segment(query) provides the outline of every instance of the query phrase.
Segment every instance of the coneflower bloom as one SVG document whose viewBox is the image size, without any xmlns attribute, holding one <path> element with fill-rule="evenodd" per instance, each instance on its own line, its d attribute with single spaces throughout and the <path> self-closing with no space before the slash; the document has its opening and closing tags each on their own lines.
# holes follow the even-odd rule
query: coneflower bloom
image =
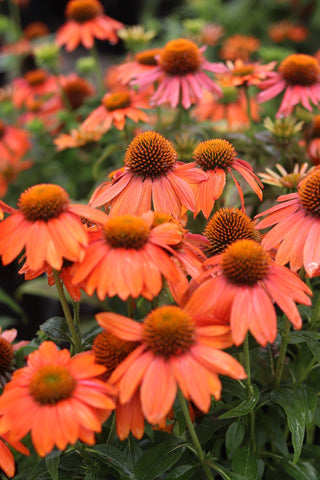
<svg viewBox="0 0 320 480">
<path fill-rule="evenodd" d="M 18 202 L 18 209 L 13 208 L 0 201 L 1 208 L 10 215 L 0 222 L 0 254 L 4 265 L 13 261 L 25 247 L 26 260 L 30 270 L 39 270 L 46 261 L 53 269 L 60 270 L 64 259 L 72 261 L 80 260 L 84 257 L 85 249 L 88 243 L 88 236 L 81 222 L 80 215 L 90 218 L 98 223 L 104 223 L 106 215 L 102 212 L 85 205 L 77 204 L 71 204 L 67 192 L 60 186 L 52 184 L 39 184 L 26 189 L 20 196 Z"/>
<path fill-rule="evenodd" d="M 80 43 L 87 49 L 93 48 L 95 38 L 102 40 L 107 40 L 112 44 L 116 44 L 118 41 L 117 31 L 125 26 L 120 22 L 105 15 L 102 4 L 97 0 L 69 0 L 66 7 L 66 12 L 67 22 L 58 29 L 56 37 L 56 41 L 59 46 L 65 45 L 66 50 L 70 52 L 76 49 Z"/>
<path fill-rule="evenodd" d="M 179 278 L 178 268 L 169 255 L 170 246 L 177 244 L 181 241 L 180 229 L 172 223 L 166 223 L 151 229 L 154 212 L 148 212 L 141 216 L 129 215 L 110 216 L 103 227 L 95 232 L 88 232 L 91 240 L 82 261 L 76 266 L 73 279 L 74 284 L 80 283 L 82 288 L 91 296 L 96 289 L 98 298 L 102 300 L 107 296 L 111 297 L 117 295 L 123 300 L 142 296 L 150 300 L 160 293 L 163 282 L 162 277 L 174 282 Z"/>
<path fill-rule="evenodd" d="M 320 170 L 316 168 L 300 182 L 296 192 L 280 196 L 277 200 L 281 203 L 259 214 L 256 218 L 264 216 L 266 217 L 257 224 L 257 228 L 262 229 L 272 226 L 273 228 L 267 232 L 263 239 L 263 244 L 266 249 L 277 247 L 276 262 L 284 265 L 289 262 L 291 270 L 298 271 L 303 265 L 309 277 L 315 276 L 320 265 L 320 251 L 319 247 L 320 229 Z"/>
<path fill-rule="evenodd" d="M 93 343 L 92 348 L 95 358 L 95 362 L 104 366 L 106 370 L 102 377 L 104 381 L 108 380 L 115 369 L 139 344 L 136 342 L 122 340 L 108 332 L 103 331 L 98 334 Z M 123 404 L 116 400 L 116 407 L 115 411 L 116 417 L 116 426 L 117 434 L 120 440 L 127 438 L 130 432 L 138 439 L 141 439 L 144 433 L 145 425 L 144 417 L 142 412 L 139 392 L 137 391 L 127 403 Z"/>
<path fill-rule="evenodd" d="M 147 114 L 141 109 L 150 109 L 150 106 L 145 95 L 128 89 L 124 89 L 117 91 L 109 92 L 105 94 L 101 101 L 101 105 L 95 109 L 83 123 L 80 127 L 89 131 L 98 126 L 100 126 L 107 130 L 113 125 L 119 130 L 123 130 L 125 126 L 127 119 L 130 119 L 136 123 L 140 121 L 147 122 L 149 118 Z"/>
<path fill-rule="evenodd" d="M 262 65 L 257 62 L 245 62 L 240 59 L 236 59 L 234 62 L 226 61 L 226 65 L 228 69 L 228 71 L 220 75 L 217 75 L 217 78 L 222 82 L 224 86 L 242 86 L 259 85 L 262 80 L 266 79 L 268 72 L 272 70 L 275 66 L 277 62 L 271 62 L 267 64 Z"/>
<path fill-rule="evenodd" d="M 202 98 L 204 90 L 212 91 L 221 97 L 221 89 L 205 72 L 221 73 L 226 71 L 226 67 L 221 63 L 212 63 L 207 61 L 203 55 L 205 47 L 199 48 L 193 41 L 183 38 L 179 38 L 168 42 L 161 51 L 157 60 L 159 64 L 147 73 L 143 73 L 137 77 L 134 83 L 138 85 L 141 90 L 147 88 L 157 82 L 159 82 L 158 87 L 149 102 L 153 105 L 160 105 L 168 102 L 173 109 L 180 103 L 185 109 L 189 109 L 192 103 L 196 103 Z"/>
<path fill-rule="evenodd" d="M 220 123 L 214 126 L 216 130 L 229 132 L 230 131 L 242 131 L 249 127 L 250 123 L 247 111 L 247 99 L 244 91 L 235 87 L 225 87 L 221 85 L 223 95 L 222 98 L 218 98 L 213 94 L 209 92 L 205 92 L 203 97 L 194 108 L 192 115 L 199 121 L 208 120 Z M 252 118 L 255 122 L 259 120 L 259 107 L 253 96 L 250 99 L 250 106 Z"/>
<path fill-rule="evenodd" d="M 194 163 L 184 164 L 177 161 L 177 153 L 171 143 L 166 138 L 154 131 L 147 131 L 136 136 L 127 148 L 124 161 L 125 166 L 113 173 L 113 181 L 104 183 L 97 188 L 91 198 L 90 203 L 93 207 L 110 206 L 111 212 L 116 214 L 135 213 L 140 214 L 150 210 L 153 205 L 153 210 L 171 214 L 176 217 L 180 217 L 182 206 L 194 212 L 195 206 L 195 197 L 190 184 L 196 184 L 208 178 L 202 170 L 196 168 Z"/>
<path fill-rule="evenodd" d="M 10 434 L 7 432 L 0 435 L 0 469 L 4 472 L 6 476 L 10 478 L 14 477 L 15 473 L 15 460 L 14 456 L 12 452 L 9 448 L 8 445 L 14 448 L 21 453 L 28 456 L 31 455 L 29 451 L 21 442 L 17 441 L 13 441 L 13 442 L 9 440 Z"/>
<path fill-rule="evenodd" d="M 2 387 L 10 380 L 14 365 L 14 355 L 17 350 L 22 347 L 28 344 L 28 341 L 20 341 L 14 344 L 13 343 L 16 338 L 17 334 L 17 330 L 14 328 L 2 331 L 0 326 L 0 386 Z"/>
<path fill-rule="evenodd" d="M 278 172 L 269 168 L 264 169 L 266 173 L 258 173 L 259 176 L 264 184 L 269 184 L 273 186 L 279 187 L 283 189 L 296 189 L 301 180 L 307 176 L 311 172 L 312 168 L 309 168 L 307 161 L 300 166 L 297 162 L 294 166 L 293 170 L 288 172 L 281 164 L 274 164 Z"/>
<path fill-rule="evenodd" d="M 176 306 L 163 306 L 150 312 L 142 324 L 114 313 L 101 313 L 96 316 L 99 325 L 107 331 L 125 341 L 135 341 L 140 343 L 114 371 L 108 381 L 119 389 L 119 401 L 126 404 L 133 396 L 139 387 L 142 410 L 145 417 L 152 424 L 158 423 L 163 420 L 172 408 L 179 387 L 186 399 L 193 401 L 201 411 L 208 412 L 211 402 L 211 394 L 218 400 L 221 394 L 221 384 L 218 374 L 226 375 L 236 379 L 242 379 L 247 377 L 243 368 L 232 356 L 220 350 L 232 345 L 229 326 L 214 323 L 214 318 L 210 314 L 206 319 L 210 325 L 204 325 L 204 316 L 193 315 L 186 309 L 182 309 Z"/>
<path fill-rule="evenodd" d="M 60 76 L 60 84 L 62 88 L 63 92 L 67 99 L 70 107 L 74 110 L 79 108 L 89 97 L 93 96 L 94 92 L 95 92 L 93 86 L 86 80 L 73 73 L 67 76 Z"/>
<path fill-rule="evenodd" d="M 30 41 L 43 37 L 47 36 L 51 33 L 50 32 L 46 24 L 42 22 L 38 21 L 34 22 L 31 22 L 24 28 L 23 32 L 24 38 Z"/>
<path fill-rule="evenodd" d="M 58 83 L 56 78 L 43 69 L 33 69 L 24 74 L 24 77 L 14 79 L 12 83 L 13 89 L 12 100 L 15 107 L 22 108 L 30 98 L 39 98 L 46 96 L 47 98 L 52 95 L 58 93 Z"/>
<path fill-rule="evenodd" d="M 232 169 L 240 173 L 253 190 L 262 201 L 262 192 L 261 190 L 262 184 L 259 179 L 253 172 L 251 165 L 245 161 L 237 158 L 237 153 L 231 143 L 226 140 L 218 138 L 201 142 L 196 148 L 193 153 L 193 157 L 198 165 L 207 173 L 208 179 L 202 182 L 197 186 L 196 195 L 196 206 L 195 215 L 202 211 L 205 217 L 208 218 L 213 208 L 215 201 L 222 195 L 228 172 L 234 181 L 240 196 L 242 209 L 244 210 L 244 198 L 242 190 L 238 182 L 232 173 Z"/>
<path fill-rule="evenodd" d="M 27 366 L 17 370 L 13 373 L 12 380 L 6 385 L 0 400 L 0 432 L 9 432 L 9 440 L 16 441 L 21 439 L 31 432 L 31 440 L 39 456 L 46 456 L 55 446 L 63 451 L 69 443 L 74 444 L 78 439 L 90 444 L 94 444 L 94 433 L 101 431 L 100 414 L 105 411 L 111 411 L 116 406 L 110 396 L 115 394 L 114 388 L 96 378 L 105 371 L 104 367 L 95 363 L 93 354 L 87 352 L 76 355 L 71 358 L 68 350 L 58 350 L 57 346 L 52 341 L 45 341 L 39 348 L 28 356 Z M 17 412 L 25 413 L 17 416 Z"/>
<path fill-rule="evenodd" d="M 260 41 L 256 37 L 236 34 L 229 37 L 224 40 L 222 47 L 219 53 L 221 58 L 225 60 L 229 60 L 234 61 L 240 59 L 244 61 L 248 61 L 250 57 L 253 53 L 257 51 L 260 45 Z"/>
<path fill-rule="evenodd" d="M 127 85 L 140 74 L 144 74 L 154 70 L 154 68 L 158 63 L 156 57 L 158 57 L 161 51 L 161 48 L 154 48 L 139 52 L 135 54 L 133 59 L 125 62 L 116 67 L 116 73 L 118 80 L 121 84 Z"/>
<path fill-rule="evenodd" d="M 214 213 L 208 222 L 204 230 L 204 236 L 210 241 L 205 251 L 211 256 L 218 255 L 224 252 L 227 247 L 234 242 L 241 239 L 249 239 L 257 241 L 260 241 L 260 234 L 256 227 L 255 222 L 247 215 L 242 211 L 236 208 L 221 208 Z"/>
<path fill-rule="evenodd" d="M 318 106 L 320 98 L 320 67 L 316 58 L 305 54 L 292 54 L 285 58 L 279 66 L 277 72 L 269 72 L 267 79 L 260 83 L 259 88 L 264 90 L 258 94 L 257 98 L 258 102 L 265 102 L 275 97 L 282 92 L 284 92 L 280 107 L 275 117 L 286 116 L 291 114 L 295 106 L 300 103 L 308 110 L 312 111 L 311 103 Z"/>
<path fill-rule="evenodd" d="M 25 100 L 24 107 L 24 112 L 19 116 L 18 121 L 19 125 L 25 126 L 26 125 L 34 120 L 40 120 L 43 124 L 47 131 L 53 136 L 58 129 L 61 124 L 61 122 L 57 113 L 63 109 L 63 103 L 61 99 L 58 95 L 54 95 L 47 99 L 45 96 L 36 98 L 34 97 L 30 97 Z"/>
<path fill-rule="evenodd" d="M 194 290 L 186 305 L 193 314 L 210 313 L 230 323 L 233 341 L 237 347 L 242 343 L 249 330 L 260 345 L 265 346 L 268 342 L 274 343 L 277 332 L 277 319 L 274 302 L 281 308 L 296 329 L 300 329 L 302 325 L 302 320 L 294 302 L 310 305 L 311 301 L 306 294 L 312 295 L 311 291 L 300 279 L 297 275 L 284 266 L 273 263 L 270 256 L 263 246 L 254 240 L 248 239 L 238 240 L 227 247 L 223 253 L 206 260 L 205 265 L 212 265 L 212 269 L 201 275 L 201 285 Z"/>
<path fill-rule="evenodd" d="M 86 145 L 92 143 L 97 143 L 103 136 L 106 132 L 106 130 L 103 126 L 99 126 L 99 125 L 91 130 L 87 130 L 80 126 L 77 128 L 71 130 L 70 133 L 62 133 L 57 136 L 53 141 L 55 145 L 57 150 L 60 151 L 70 148 L 78 148 Z"/>
</svg>

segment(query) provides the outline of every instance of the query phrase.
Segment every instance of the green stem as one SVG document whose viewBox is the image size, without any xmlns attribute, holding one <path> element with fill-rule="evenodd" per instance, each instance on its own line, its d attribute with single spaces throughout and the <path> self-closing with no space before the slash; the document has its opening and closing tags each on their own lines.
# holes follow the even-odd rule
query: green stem
<svg viewBox="0 0 320 480">
<path fill-rule="evenodd" d="M 248 333 L 245 338 L 243 346 L 244 358 L 244 364 L 247 375 L 247 381 L 246 379 L 247 387 L 247 397 L 250 398 L 253 394 L 253 389 L 251 379 L 250 355 L 249 346 Z M 256 450 L 255 427 L 255 415 L 254 410 L 251 410 L 250 415 L 250 431 L 252 451 L 255 452 Z"/>
<path fill-rule="evenodd" d="M 105 89 L 103 79 L 103 74 L 101 66 L 99 54 L 96 45 L 94 44 L 90 50 L 91 54 L 95 61 L 95 71 L 97 80 L 97 84 L 99 91 L 100 94 L 104 94 L 103 93 Z"/>
<path fill-rule="evenodd" d="M 282 376 L 284 365 L 287 348 L 288 343 L 289 339 L 290 326 L 290 322 L 286 316 L 285 321 L 285 327 L 283 332 L 281 336 L 281 344 L 279 353 L 279 357 L 277 362 L 275 378 L 275 388 L 278 388 L 280 384 Z"/>
<path fill-rule="evenodd" d="M 310 321 L 310 327 L 308 327 L 312 330 L 318 330 L 320 326 L 320 294 L 319 292 L 315 306 L 313 309 Z"/>
<path fill-rule="evenodd" d="M 16 26 L 18 30 L 20 35 L 21 35 L 21 21 L 20 10 L 18 4 L 13 0 L 8 0 L 8 5 L 9 15 L 11 19 L 11 20 Z"/>
<path fill-rule="evenodd" d="M 106 444 L 109 444 L 113 438 L 116 432 L 116 412 L 113 412 L 112 415 L 112 421 L 109 432 L 108 437 L 106 441 Z"/>
<path fill-rule="evenodd" d="M 244 85 L 244 89 L 247 103 L 247 113 L 249 121 L 249 128 L 251 131 L 252 124 L 253 126 L 253 121 L 251 109 L 250 94 L 249 89 L 250 87 L 246 85 Z"/>
<path fill-rule="evenodd" d="M 73 346 L 74 344 L 75 353 L 78 353 L 82 351 L 82 346 L 81 341 L 74 323 L 64 292 L 58 270 L 53 269 L 53 272 L 55 283 L 58 293 L 61 305 L 67 322 L 71 335 Z"/>
<path fill-rule="evenodd" d="M 127 305 L 128 317 L 131 317 L 129 318 L 134 319 L 134 302 L 133 298 L 129 296 L 127 300 Z"/>
<path fill-rule="evenodd" d="M 213 475 L 207 463 L 206 464 L 205 456 L 198 438 L 191 420 L 188 406 L 186 401 L 182 393 L 179 388 L 178 392 L 178 396 L 179 400 L 188 428 L 193 444 L 197 453 L 198 458 L 203 468 L 205 473 L 208 480 L 214 480 Z"/>
<path fill-rule="evenodd" d="M 73 320 L 75 325 L 80 326 L 80 319 L 79 315 L 80 311 L 80 303 L 77 301 L 72 300 L 73 310 Z"/>
</svg>

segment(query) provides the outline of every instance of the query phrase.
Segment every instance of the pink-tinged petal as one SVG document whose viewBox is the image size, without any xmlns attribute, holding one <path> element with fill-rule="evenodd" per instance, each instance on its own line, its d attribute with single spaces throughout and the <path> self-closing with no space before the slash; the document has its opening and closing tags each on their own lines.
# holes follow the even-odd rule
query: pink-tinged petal
<svg viewBox="0 0 320 480">
<path fill-rule="evenodd" d="M 159 246 L 165 248 L 169 245 L 175 245 L 179 244 L 182 240 L 182 234 L 178 226 L 172 223 L 164 223 L 157 226 L 151 230 L 149 238 L 150 242 Z"/>
<path fill-rule="evenodd" d="M 296 220 L 301 218 L 301 214 L 300 212 L 297 214 L 292 214 L 288 217 L 276 225 L 263 237 L 262 244 L 264 248 L 268 250 L 279 244 L 286 236 L 288 231 L 290 231 Z"/>
<path fill-rule="evenodd" d="M 47 256 L 47 246 L 49 242 L 49 231 L 47 228 L 47 223 L 43 221 L 36 221 L 30 228 L 28 238 L 26 244 L 26 254 L 29 267 L 33 270 L 37 270 L 41 268 Z"/>
<path fill-rule="evenodd" d="M 320 266 L 320 250 L 319 246 L 320 236 L 320 221 L 315 221 L 309 230 L 304 247 L 303 252 L 303 261 L 304 267 L 308 275 L 312 277 Z"/>
<path fill-rule="evenodd" d="M 284 265 L 290 262 L 290 267 L 293 271 L 297 271 L 303 264 L 303 251 L 308 234 L 309 230 L 309 225 L 304 216 L 300 216 L 290 227 L 289 226 L 286 234 L 277 250 L 276 258 L 276 262 L 282 265 Z"/>
<path fill-rule="evenodd" d="M 149 258 L 150 262 L 154 263 L 165 278 L 173 282 L 179 280 L 178 267 L 165 251 L 162 248 L 155 245 L 146 244 L 144 248 L 144 254 Z"/>
<path fill-rule="evenodd" d="M 172 406 L 176 397 L 177 389 L 177 385 L 168 360 L 165 360 L 163 357 L 155 356 L 145 372 L 142 382 L 140 395 L 142 410 L 147 420 L 153 424 L 159 423 L 162 419 L 166 417 Z"/>
<path fill-rule="evenodd" d="M 181 76 L 180 82 L 181 90 L 181 102 L 183 106 L 186 110 L 190 108 L 192 102 L 190 97 L 189 86 L 187 81 L 185 77 Z"/>
<path fill-rule="evenodd" d="M 184 180 L 180 178 L 171 171 L 167 176 L 167 178 L 174 190 L 176 195 L 179 199 L 182 205 L 184 205 L 189 211 L 194 211 L 195 207 L 195 197 L 193 192 L 189 184 Z"/>
<path fill-rule="evenodd" d="M 136 215 L 140 215 L 145 212 L 147 212 L 152 209 L 151 208 L 152 190 L 153 183 L 151 178 L 145 178 L 143 182 L 142 183 L 142 187 L 139 205 L 138 206 L 136 210 Z"/>
<path fill-rule="evenodd" d="M 181 203 L 178 198 L 174 190 L 169 181 L 166 177 L 162 177 L 162 178 L 154 180 L 152 189 L 153 195 L 153 202 L 154 210 L 162 212 L 171 214 L 176 217 L 180 216 L 181 210 Z"/>
<path fill-rule="evenodd" d="M 81 216 L 89 219 L 99 224 L 104 225 L 104 224 L 108 219 L 108 215 L 102 211 L 91 207 L 87 205 L 77 204 L 71 204 L 69 207 L 69 211 L 81 217 Z"/>
<path fill-rule="evenodd" d="M 232 166 L 236 171 L 238 171 L 247 182 L 253 190 L 257 195 L 260 200 L 262 200 L 263 195 L 260 187 L 259 184 L 262 186 L 259 179 L 258 178 L 251 170 L 251 168 L 247 168 L 250 166 L 249 165 L 248 163 L 248 167 L 243 164 L 243 162 L 238 162 L 240 161 L 236 159 L 233 163 Z"/>
<path fill-rule="evenodd" d="M 114 198 L 125 189 L 133 177 L 131 173 L 126 172 L 121 178 L 113 183 L 106 183 L 99 187 L 98 186 L 98 191 L 95 192 L 89 202 L 91 207 L 97 208 L 107 203 Z M 107 189 L 105 189 L 100 193 L 101 186 L 107 186 Z"/>
<path fill-rule="evenodd" d="M 258 103 L 262 103 L 271 99 L 278 95 L 286 86 L 286 82 L 282 80 L 283 81 L 278 81 L 268 88 L 257 95 L 257 101 Z"/>
<path fill-rule="evenodd" d="M 99 325 L 107 331 L 124 340 L 131 341 L 142 341 L 142 324 L 136 322 L 124 316 L 115 313 L 109 312 L 103 312 L 95 315 Z"/>
<path fill-rule="evenodd" d="M 223 351 L 204 345 L 197 343 L 191 348 L 191 352 L 194 358 L 199 362 L 206 368 L 219 374 L 228 376 L 235 379 L 243 379 L 247 376 L 245 371 L 241 364 L 237 360 L 227 353 Z"/>
</svg>

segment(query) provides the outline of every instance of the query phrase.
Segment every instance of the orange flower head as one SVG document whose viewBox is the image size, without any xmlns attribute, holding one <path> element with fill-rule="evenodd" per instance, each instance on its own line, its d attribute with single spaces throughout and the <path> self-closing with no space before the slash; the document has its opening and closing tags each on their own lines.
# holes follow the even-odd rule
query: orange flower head
<svg viewBox="0 0 320 480">
<path fill-rule="evenodd" d="M 68 2 L 66 9 L 66 17 L 71 19 L 79 23 L 83 23 L 89 20 L 91 20 L 102 14 L 103 14 L 103 8 L 98 0 L 72 0 Z"/>
<path fill-rule="evenodd" d="M 163 357 L 166 359 L 171 356 L 178 355 L 182 355 L 188 352 L 195 341 L 196 332 L 194 324 L 190 316 L 183 310 L 176 306 L 164 306 L 152 311 L 145 319 L 143 326 L 143 332 L 142 336 L 149 349 L 157 356 Z"/>
<path fill-rule="evenodd" d="M 222 139 L 213 139 L 211 140 L 203 141 L 197 146 L 193 153 L 193 156 L 199 166 L 205 170 L 213 170 L 217 168 L 222 169 L 226 169 L 231 166 L 237 154 L 234 148 L 231 143 L 226 140 Z"/>
<path fill-rule="evenodd" d="M 118 92 L 115 92 L 103 98 L 102 102 L 104 106 L 108 111 L 112 111 L 120 109 L 124 109 L 130 106 L 131 102 L 131 100 L 130 93 L 126 91 L 120 92 L 122 91 Z"/>
<path fill-rule="evenodd" d="M 34 39 L 43 37 L 49 35 L 49 30 L 45 23 L 41 22 L 32 22 L 26 26 L 23 32 L 24 33 L 24 37 L 28 40 L 34 40 Z"/>
<path fill-rule="evenodd" d="M 164 175 L 171 170 L 177 159 L 177 154 L 171 142 L 161 135 L 153 131 L 147 131 L 136 136 L 127 148 L 125 156 L 125 163 L 133 173 L 142 177 L 158 178 Z"/>
<path fill-rule="evenodd" d="M 94 340 L 92 348 L 95 355 L 95 359 L 96 363 L 103 365 L 106 369 L 106 371 L 103 375 L 104 380 L 107 380 L 118 365 L 138 346 L 138 342 L 130 342 L 122 340 L 110 333 L 105 331 L 101 331 Z"/>
<path fill-rule="evenodd" d="M 149 66 L 156 66 L 158 63 L 156 59 L 156 55 L 157 57 L 162 51 L 162 49 L 158 48 L 154 48 L 152 49 L 148 49 L 141 52 L 136 53 L 134 56 L 134 60 L 137 62 L 142 65 Z"/>
<path fill-rule="evenodd" d="M 1 432 L 9 430 L 12 441 L 21 440 L 30 430 L 32 442 L 38 454 L 43 457 L 51 451 L 56 445 L 59 450 L 64 450 L 68 443 L 73 444 L 79 439 L 90 444 L 95 443 L 94 432 L 101 432 L 101 413 L 105 416 L 116 406 L 109 396 L 115 394 L 114 389 L 96 378 L 104 372 L 105 368 L 101 365 L 95 364 L 93 355 L 87 352 L 70 357 L 70 353 L 65 349 L 59 351 L 53 342 L 47 341 L 42 344 L 37 351 L 32 352 L 29 356 L 27 366 L 18 370 L 14 373 L 11 381 L 6 386 L 0 400 L 0 409 L 1 413 L 0 428 Z M 13 413 L 21 410 L 25 411 L 24 415 L 18 416 Z"/>
<path fill-rule="evenodd" d="M 320 67 L 316 59 L 310 55 L 300 54 L 292 54 L 283 60 L 280 65 L 278 70 L 287 83 L 291 85 L 310 86 L 315 84 L 319 82 Z"/>
<path fill-rule="evenodd" d="M 298 187 L 298 194 L 301 202 L 306 211 L 311 215 L 317 218 L 320 217 L 320 169 L 316 169 L 301 182 Z"/>
<path fill-rule="evenodd" d="M 164 223 L 173 223 L 178 226 L 182 233 L 184 230 L 181 224 L 178 219 L 175 218 L 171 215 L 167 213 L 163 212 L 154 212 L 154 217 L 152 227 L 153 228 Z"/>
<path fill-rule="evenodd" d="M 42 85 L 47 80 L 48 76 L 46 71 L 42 69 L 35 69 L 25 73 L 24 78 L 31 87 Z"/>
<path fill-rule="evenodd" d="M 253 240 L 243 239 L 236 242 L 228 246 L 223 255 L 221 264 L 223 273 L 231 283 L 238 285 L 244 285 L 253 286 L 265 278 L 269 270 L 270 258 L 268 254 L 259 243 Z"/>
<path fill-rule="evenodd" d="M 42 220 L 46 222 L 51 219 L 59 217 L 59 215 L 65 211 L 69 203 L 69 198 L 67 192 L 60 186 L 52 184 L 39 184 L 29 188 L 20 195 L 18 202 L 18 207 L 20 211 L 27 220 L 34 222 L 38 220 Z"/>
<path fill-rule="evenodd" d="M 165 72 L 170 75 L 186 75 L 198 71 L 201 64 L 201 55 L 199 49 L 195 43 L 187 39 L 179 38 L 168 42 L 160 53 L 159 63 Z"/>
<path fill-rule="evenodd" d="M 122 216 L 112 217 L 105 224 L 103 229 L 106 241 L 113 248 L 140 249 L 148 240 L 150 233 L 150 229 L 147 223 L 143 218 L 132 215 L 120 215 Z"/>
<path fill-rule="evenodd" d="M 251 54 L 255 52 L 260 46 L 260 41 L 255 37 L 236 34 L 227 38 L 223 43 L 222 49 L 220 51 L 220 56 L 224 59 L 233 61 L 239 59 L 245 60 L 249 60 Z"/>
<path fill-rule="evenodd" d="M 255 228 L 254 222 L 242 211 L 235 208 L 222 208 L 215 212 L 205 227 L 204 234 L 210 243 L 210 247 L 207 248 L 207 252 L 212 256 L 223 253 L 227 247 L 237 240 L 244 239 L 259 241 L 260 237 L 259 233 Z"/>
<path fill-rule="evenodd" d="M 69 77 L 62 80 L 62 87 L 64 92 L 67 97 L 72 109 L 76 109 L 80 107 L 88 97 L 92 96 L 94 91 L 90 84 L 84 79 L 75 75 Z"/>
</svg>

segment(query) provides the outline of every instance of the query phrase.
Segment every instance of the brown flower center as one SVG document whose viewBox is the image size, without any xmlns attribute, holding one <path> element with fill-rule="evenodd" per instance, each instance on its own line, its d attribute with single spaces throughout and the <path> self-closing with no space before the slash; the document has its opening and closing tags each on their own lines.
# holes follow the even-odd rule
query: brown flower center
<svg viewBox="0 0 320 480">
<path fill-rule="evenodd" d="M 237 154 L 234 148 L 231 143 L 226 140 L 222 139 L 212 139 L 200 143 L 193 152 L 194 158 L 200 167 L 201 167 L 205 170 L 226 169 L 231 166 Z"/>
<path fill-rule="evenodd" d="M 204 234 L 210 243 L 210 247 L 208 249 L 208 253 L 213 256 L 223 253 L 228 246 L 237 240 L 244 239 L 249 239 L 259 241 L 260 239 L 260 234 L 255 228 L 254 222 L 243 212 L 241 210 L 233 208 L 222 208 L 215 213 L 205 227 Z"/>
<path fill-rule="evenodd" d="M 163 306 L 150 312 L 146 318 L 143 325 L 143 339 L 147 344 L 154 354 L 167 358 L 173 355 L 181 355 L 189 351 L 195 341 L 196 335 L 195 327 L 193 321 L 185 311 L 176 306 Z"/>
<path fill-rule="evenodd" d="M 151 66 L 156 66 L 158 63 L 155 57 L 161 53 L 162 49 L 158 48 L 153 48 L 155 49 L 149 49 L 135 54 L 134 59 L 136 61 L 140 64 L 142 65 Z"/>
<path fill-rule="evenodd" d="M 66 11 L 66 17 L 71 19 L 79 23 L 83 23 L 87 21 L 95 18 L 98 16 L 103 14 L 103 8 L 99 1 L 95 0 L 72 0 L 67 4 Z"/>
<path fill-rule="evenodd" d="M 254 66 L 252 65 L 243 65 L 235 68 L 232 72 L 233 75 L 236 76 L 245 76 L 254 72 Z"/>
<path fill-rule="evenodd" d="M 279 72 L 282 76 L 290 85 L 294 85 L 309 86 L 314 84 L 318 82 L 319 80 L 320 67 L 316 59 L 310 55 L 300 54 L 292 54 L 282 61 L 279 67 Z"/>
<path fill-rule="evenodd" d="M 268 255 L 261 245 L 253 240 L 243 239 L 245 240 L 239 240 L 229 245 L 223 254 L 222 261 L 222 269 L 223 273 L 231 283 L 236 284 L 252 286 L 256 284 L 260 280 L 264 279 L 268 272 L 270 260 Z"/>
<path fill-rule="evenodd" d="M 18 208 L 27 220 L 34 222 L 38 220 L 48 221 L 49 220 L 57 217 L 66 210 L 69 202 L 67 192 L 60 186 L 52 184 L 39 184 L 29 188 L 22 193 L 18 201 Z"/>
<path fill-rule="evenodd" d="M 92 348 L 94 352 L 95 356 L 96 363 L 100 364 L 105 366 L 107 370 L 103 375 L 105 380 L 107 380 L 116 367 L 138 346 L 138 342 L 130 342 L 119 339 L 109 332 L 104 331 L 99 333 L 95 339 Z"/>
<path fill-rule="evenodd" d="M 150 232 L 149 226 L 143 218 L 133 215 L 119 215 L 121 216 L 112 217 L 108 219 L 104 226 L 104 233 L 107 243 L 113 248 L 140 249 L 148 240 Z"/>
<path fill-rule="evenodd" d="M 177 156 L 177 154 L 172 144 L 163 136 L 153 131 L 147 131 L 136 136 L 132 141 L 126 151 L 125 160 L 125 164 L 135 173 L 143 177 L 147 177 L 156 178 L 166 174 L 174 166 Z"/>
<path fill-rule="evenodd" d="M 25 73 L 24 77 L 27 82 L 30 86 L 37 86 L 42 84 L 46 81 L 47 77 L 47 74 L 45 70 L 41 69 L 35 69 Z"/>
<path fill-rule="evenodd" d="M 30 382 L 29 389 L 35 401 L 42 405 L 53 405 L 70 397 L 76 386 L 76 382 L 68 369 L 60 365 L 45 365 L 37 369 Z"/>
<path fill-rule="evenodd" d="M 92 95 L 92 90 L 89 84 L 83 79 L 79 77 L 72 80 L 68 80 L 63 87 L 63 90 L 67 97 L 72 108 L 72 109 L 76 109 L 80 107 L 88 97 Z"/>
<path fill-rule="evenodd" d="M 103 98 L 102 102 L 105 108 L 109 111 L 113 111 L 119 109 L 123 109 L 129 107 L 131 103 L 131 97 L 129 92 L 114 92 L 116 93 L 108 94 Z"/>
<path fill-rule="evenodd" d="M 201 52 L 195 43 L 187 39 L 180 38 L 168 42 L 160 53 L 159 63 L 163 69 L 170 75 L 184 75 L 197 72 L 201 64 Z"/>
<path fill-rule="evenodd" d="M 14 353 L 13 348 L 10 342 L 8 342 L 5 338 L 1 337 L 0 338 L 0 376 L 4 375 L 10 371 L 12 364 L 14 356 Z"/>
<path fill-rule="evenodd" d="M 320 216 L 320 170 L 316 169 L 311 173 L 303 180 L 301 182 L 298 188 L 298 192 L 300 200 L 302 204 L 309 214 L 318 217 Z"/>
</svg>

